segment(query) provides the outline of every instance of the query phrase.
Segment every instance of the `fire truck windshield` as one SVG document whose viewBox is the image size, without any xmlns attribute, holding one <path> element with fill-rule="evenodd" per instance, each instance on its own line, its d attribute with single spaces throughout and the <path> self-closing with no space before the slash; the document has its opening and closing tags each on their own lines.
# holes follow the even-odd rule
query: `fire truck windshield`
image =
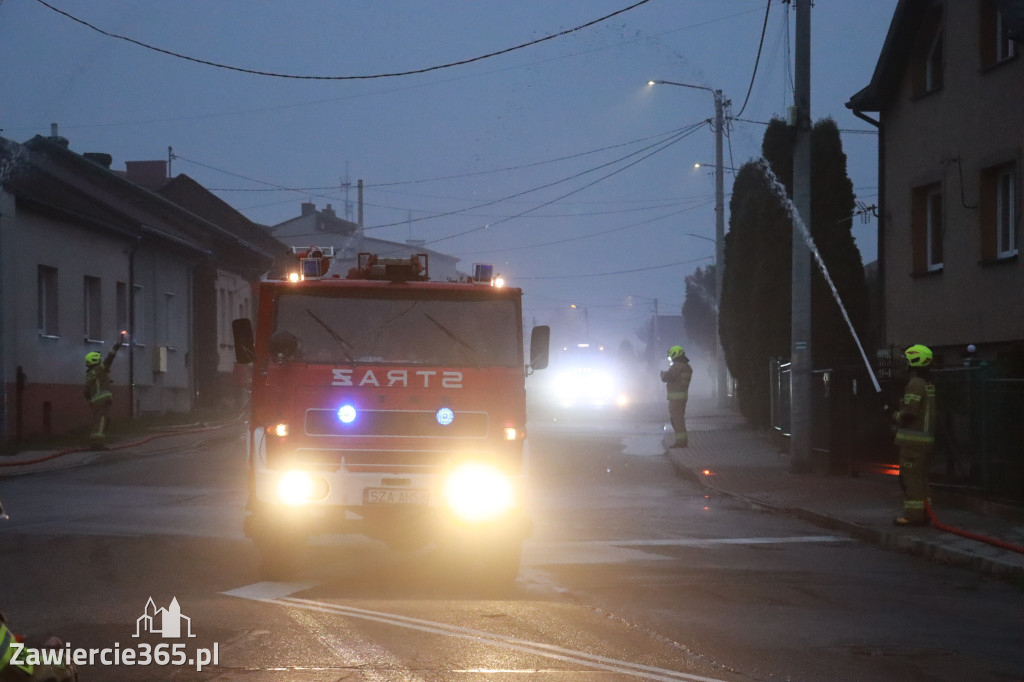
<svg viewBox="0 0 1024 682">
<path fill-rule="evenodd" d="M 522 367 L 522 352 L 516 302 L 510 298 L 475 295 L 464 298 L 431 298 L 413 293 L 383 298 L 376 292 L 372 295 L 354 295 L 350 292 L 282 293 L 277 300 L 275 332 L 287 332 L 297 340 L 292 360 L 310 363 L 339 364 L 364 363 L 384 363 L 417 365 Z"/>
</svg>

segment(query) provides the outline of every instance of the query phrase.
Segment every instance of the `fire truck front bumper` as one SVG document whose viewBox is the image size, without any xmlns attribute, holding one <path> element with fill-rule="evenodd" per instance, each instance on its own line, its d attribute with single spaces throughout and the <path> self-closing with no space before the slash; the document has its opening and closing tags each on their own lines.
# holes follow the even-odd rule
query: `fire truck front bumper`
<svg viewBox="0 0 1024 682">
<path fill-rule="evenodd" d="M 308 526 L 343 532 L 350 530 L 363 532 L 360 526 L 384 519 L 394 522 L 444 528 L 461 534 L 500 528 L 502 532 L 525 537 L 530 534 L 531 525 L 523 510 L 522 477 L 510 475 L 489 464 L 466 463 L 440 474 L 406 474 L 334 472 L 328 474 L 301 469 L 279 470 L 262 469 L 255 472 L 253 513 L 305 521 Z"/>
</svg>

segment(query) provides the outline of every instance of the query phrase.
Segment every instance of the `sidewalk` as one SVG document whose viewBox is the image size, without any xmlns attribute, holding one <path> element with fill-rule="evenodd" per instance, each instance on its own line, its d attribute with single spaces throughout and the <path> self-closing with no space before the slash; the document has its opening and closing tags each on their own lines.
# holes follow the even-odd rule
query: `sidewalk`
<svg viewBox="0 0 1024 682">
<path fill-rule="evenodd" d="M 73 468 L 109 458 L 115 454 L 142 455 L 157 454 L 190 446 L 197 434 L 227 433 L 227 437 L 232 437 L 234 427 L 239 426 L 240 422 L 228 421 L 224 422 L 201 422 L 173 427 L 152 429 L 144 433 L 126 434 L 110 439 L 105 450 L 92 450 L 85 446 L 74 446 L 58 449 L 24 451 L 16 454 L 0 456 L 0 480 L 7 477 Z"/>
<path fill-rule="evenodd" d="M 718 493 L 745 500 L 754 505 L 797 517 L 823 527 L 846 533 L 859 540 L 922 556 L 934 561 L 966 568 L 1024 585 L 1024 554 L 938 528 L 940 524 L 1020 548 L 1024 547 L 1024 511 L 964 504 L 933 489 L 933 508 L 938 525 L 914 528 L 892 526 L 892 519 L 901 513 L 903 497 L 896 477 L 869 473 L 856 476 L 790 472 L 790 455 L 781 452 L 769 442 L 768 433 L 751 429 L 740 416 L 731 411 L 698 404 L 687 418 L 689 448 L 667 448 L 672 441 L 671 425 L 665 424 L 665 443 L 667 455 L 681 474 Z"/>
</svg>

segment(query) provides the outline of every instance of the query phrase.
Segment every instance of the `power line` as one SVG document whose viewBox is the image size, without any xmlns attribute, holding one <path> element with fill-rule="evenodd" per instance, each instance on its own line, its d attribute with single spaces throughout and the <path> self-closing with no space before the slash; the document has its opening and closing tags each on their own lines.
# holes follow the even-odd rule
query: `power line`
<svg viewBox="0 0 1024 682">
<path fill-rule="evenodd" d="M 741 116 L 745 109 L 754 85 L 763 46 L 771 5 L 771 0 L 767 0 L 763 25 L 756 57 L 754 66 L 748 90 L 742 106 L 737 116 Z"/>
<path fill-rule="evenodd" d="M 659 265 L 618 271 L 599 273 L 591 273 L 576 275 L 564 275 L 523 278 L 525 280 L 581 279 L 627 274 L 669 268 L 713 259 L 713 255 L 699 258 Z"/>
<path fill-rule="evenodd" d="M 430 244 L 446 240 L 488 228 L 517 218 L 554 203 L 579 192 L 603 180 L 627 169 L 639 162 L 687 137 L 708 124 L 707 119 L 681 130 L 665 139 L 610 161 L 569 176 L 481 204 L 407 220 L 363 227 L 363 231 L 387 227 L 404 226 L 416 222 L 454 215 L 461 215 L 473 210 L 497 204 L 561 184 L 618 163 L 654 148 L 654 150 L 633 162 L 575 190 L 520 212 L 463 232 L 424 242 Z M 296 237 L 314 235 L 291 235 Z"/>
<path fill-rule="evenodd" d="M 842 133 L 852 134 L 877 135 L 878 133 L 877 129 L 853 129 L 837 128 L 838 131 Z M 770 125 L 770 122 L 739 118 L 734 116 L 731 120 L 742 122 L 766 126 Z"/>
<path fill-rule="evenodd" d="M 678 128 L 672 130 L 624 142 L 551 159 L 495 169 L 428 178 L 377 183 L 364 183 L 364 189 L 388 187 L 412 184 L 419 184 L 478 176 L 534 167 L 573 159 L 668 136 L 684 131 L 687 128 Z M 334 189 L 338 186 L 323 187 L 293 188 L 275 185 L 257 180 L 252 181 L 272 186 L 267 188 L 207 188 L 213 191 L 261 192 L 282 191 L 292 191 L 301 192 Z M 237 177 L 245 178 L 245 176 L 229 173 Z M 206 167 L 215 170 L 219 170 L 208 166 Z"/>
<path fill-rule="evenodd" d="M 473 206 L 406 221 L 376 225 L 364 228 L 364 230 L 404 225 L 413 222 L 459 214 L 493 205 L 528 194 L 555 186 L 620 162 L 663 144 L 654 153 L 661 150 L 688 136 L 705 125 L 708 121 L 703 121 L 688 127 L 664 140 L 652 144 L 626 155 L 572 175 L 498 199 Z M 590 186 L 589 184 L 579 189 L 573 191 L 551 201 L 492 223 L 492 225 L 516 218 L 555 202 Z M 608 177 L 635 164 L 634 162 L 604 177 Z M 442 241 L 465 233 L 460 234 L 435 240 Z M 489 225 L 485 225 L 472 230 L 486 229 Z M 640 160 L 648 157 L 644 156 Z"/>
<path fill-rule="evenodd" d="M 456 255 L 475 255 L 493 253 L 502 253 L 557 245 L 585 239 L 591 240 L 596 237 L 656 222 L 700 208 L 713 204 L 715 200 L 709 200 L 693 206 L 646 220 L 593 233 L 586 234 L 554 241 L 515 247 L 475 251 L 459 251 Z"/>
<path fill-rule="evenodd" d="M 213 67 L 260 76 L 304 80 L 365 80 L 412 75 L 468 64 L 508 53 L 576 32 L 595 25 L 645 4 L 652 0 L 640 0 L 631 5 L 581 25 L 514 46 L 478 56 L 444 64 L 405 71 L 363 75 L 330 76 L 289 74 L 256 70 L 219 63 L 190 56 L 154 46 L 132 38 L 104 30 L 48 3 L 44 0 L 35 0 L 39 3 L 53 11 L 64 16 L 105 36 L 125 41 L 144 48 L 173 57 Z"/>
<path fill-rule="evenodd" d="M 627 208 L 585 211 L 576 211 L 565 213 L 548 213 L 533 215 L 533 219 L 575 218 L 597 216 L 605 216 L 626 213 L 634 213 L 674 207 L 687 203 L 680 201 L 665 202 L 657 199 L 658 203 Z M 364 206 L 399 211 L 408 211 L 413 210 L 406 207 L 395 206 L 364 202 Z M 470 213 L 466 212 L 460 215 L 482 218 L 501 218 L 508 217 L 508 213 L 494 214 Z"/>
<path fill-rule="evenodd" d="M 503 219 L 458 233 L 424 242 L 428 244 L 432 244 L 462 236 L 488 228 L 523 216 L 534 211 L 557 202 L 567 197 L 582 191 L 599 183 L 606 179 L 624 171 L 686 138 L 708 122 L 706 121 L 693 127 L 689 132 L 676 136 L 642 157 L 595 180 L 565 194 Z M 600 166 L 573 177 L 578 177 L 602 167 Z M 624 157 L 616 161 L 617 162 L 629 157 Z"/>
</svg>

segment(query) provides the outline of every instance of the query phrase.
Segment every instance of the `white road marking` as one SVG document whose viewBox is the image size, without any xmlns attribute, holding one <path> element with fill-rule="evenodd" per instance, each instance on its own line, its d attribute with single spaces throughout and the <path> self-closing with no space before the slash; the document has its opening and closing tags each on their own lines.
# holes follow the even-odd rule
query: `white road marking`
<svg viewBox="0 0 1024 682">
<path fill-rule="evenodd" d="M 622 439 L 622 443 L 624 447 L 623 454 L 628 455 L 664 455 L 665 449 L 662 440 L 662 433 L 654 435 L 645 434 L 628 436 Z"/>
<path fill-rule="evenodd" d="M 579 543 L 526 543 L 523 547 L 523 564 L 530 566 L 549 565 L 619 564 L 640 561 L 672 560 L 672 557 L 620 546 L 615 543 L 590 542 Z"/>
<path fill-rule="evenodd" d="M 578 541 L 564 542 L 526 542 L 523 547 L 524 553 L 523 563 L 528 566 L 549 565 L 611 564 L 644 561 L 673 560 L 673 557 L 645 549 L 646 548 L 671 547 L 710 548 L 727 546 L 841 542 L 852 542 L 852 538 L 839 536 L 818 535 L 812 536 L 725 538 L 681 538 Z"/>
<path fill-rule="evenodd" d="M 722 680 L 639 664 L 574 650 L 540 642 L 535 642 L 505 635 L 395 614 L 311 600 L 286 597 L 259 597 L 255 595 L 284 591 L 289 584 L 279 584 L 280 588 L 273 588 L 268 583 L 258 583 L 224 593 L 224 594 L 281 606 L 371 621 L 408 629 L 490 645 L 530 655 L 539 656 L 609 672 L 623 674 L 638 678 L 668 682 L 683 680 L 691 682 L 723 682 Z"/>
<path fill-rule="evenodd" d="M 720 680 L 625 661 L 504 635 L 396 614 L 292 597 L 290 595 L 315 587 L 318 583 L 308 582 L 281 583 L 275 582 L 260 582 L 227 591 L 222 594 L 252 601 L 370 621 L 493 646 L 613 673 L 644 679 L 671 682 L 681 680 L 692 682 L 724 682 Z M 527 543 L 524 547 L 524 573 L 529 566 L 561 564 L 614 563 L 642 560 L 672 560 L 668 556 L 651 553 L 638 548 L 676 547 L 711 548 L 721 546 L 851 542 L 852 538 L 827 535 L 803 536 L 723 538 L 678 538 L 587 541 L 556 543 Z"/>
<path fill-rule="evenodd" d="M 245 586 L 228 591 L 221 594 L 257 601 L 266 601 L 283 598 L 295 593 L 310 589 L 320 584 L 315 582 L 280 582 L 264 581 Z"/>
</svg>

